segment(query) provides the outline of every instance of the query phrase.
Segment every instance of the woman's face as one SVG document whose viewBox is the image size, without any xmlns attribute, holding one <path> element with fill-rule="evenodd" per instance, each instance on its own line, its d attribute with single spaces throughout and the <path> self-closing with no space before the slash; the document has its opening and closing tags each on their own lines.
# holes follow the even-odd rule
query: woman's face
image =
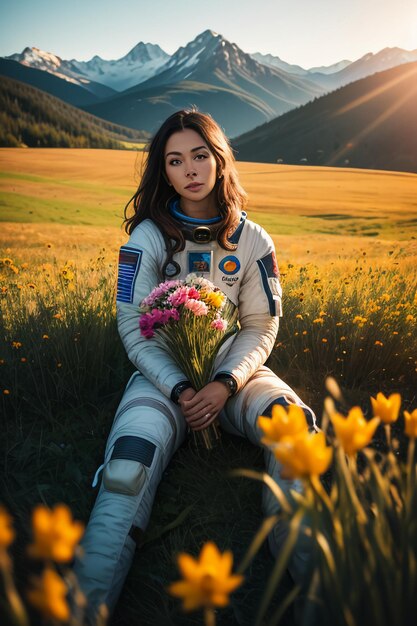
<svg viewBox="0 0 417 626">
<path fill-rule="evenodd" d="M 172 134 L 165 145 L 165 169 L 167 178 L 177 193 L 186 201 L 199 203 L 207 199 L 213 190 L 216 183 L 217 175 L 216 161 L 203 138 L 195 131 L 191 129 L 185 129 Z"/>
</svg>

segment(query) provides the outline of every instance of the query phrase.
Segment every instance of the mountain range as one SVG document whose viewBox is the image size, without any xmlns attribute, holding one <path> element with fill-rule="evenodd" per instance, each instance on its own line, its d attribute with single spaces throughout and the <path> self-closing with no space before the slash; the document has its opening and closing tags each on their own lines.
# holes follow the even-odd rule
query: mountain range
<svg viewBox="0 0 417 626">
<path fill-rule="evenodd" d="M 327 67 L 303 68 L 289 64 L 277 57 L 257 53 L 250 55 L 212 30 L 206 30 L 171 56 L 154 44 L 139 42 L 127 55 L 117 60 L 107 61 L 95 55 L 90 61 L 65 60 L 35 48 L 25 48 L 21 54 L 14 54 L 0 60 L 0 73 L 40 88 L 97 116 L 118 124 L 153 133 L 159 125 L 173 110 L 194 104 L 201 110 L 209 112 L 218 120 L 229 136 L 235 137 L 341 86 L 378 71 L 417 59 L 417 50 L 409 52 L 398 48 L 387 48 L 375 54 L 369 54 L 353 62 L 345 60 Z"/>
</svg>

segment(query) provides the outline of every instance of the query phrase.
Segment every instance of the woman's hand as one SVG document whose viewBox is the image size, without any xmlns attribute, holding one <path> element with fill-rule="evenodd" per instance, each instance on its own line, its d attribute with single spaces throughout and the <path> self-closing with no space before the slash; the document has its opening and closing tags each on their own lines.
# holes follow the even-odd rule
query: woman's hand
<svg viewBox="0 0 417 626">
<path fill-rule="evenodd" d="M 181 394 L 180 403 L 185 419 L 191 428 L 196 431 L 206 429 L 215 419 L 224 406 L 230 394 L 228 389 L 225 384 L 217 381 L 209 382 L 203 389 L 194 393 L 191 399 L 183 399 L 183 394 Z"/>
</svg>

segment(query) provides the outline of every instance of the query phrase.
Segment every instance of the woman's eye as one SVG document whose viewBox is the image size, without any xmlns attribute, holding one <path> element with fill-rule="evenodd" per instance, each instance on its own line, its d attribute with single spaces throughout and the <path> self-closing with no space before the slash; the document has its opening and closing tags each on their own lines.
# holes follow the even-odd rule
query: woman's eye
<svg viewBox="0 0 417 626">
<path fill-rule="evenodd" d="M 203 159 L 207 158 L 206 155 L 202 154 L 198 154 L 196 157 L 196 158 L 203 157 Z"/>
</svg>

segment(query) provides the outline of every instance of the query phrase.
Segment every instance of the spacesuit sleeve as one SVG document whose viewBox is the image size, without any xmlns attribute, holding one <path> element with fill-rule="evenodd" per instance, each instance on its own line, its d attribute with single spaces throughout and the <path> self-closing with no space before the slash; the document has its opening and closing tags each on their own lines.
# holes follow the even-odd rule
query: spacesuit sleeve
<svg viewBox="0 0 417 626">
<path fill-rule="evenodd" d="M 282 294 L 273 241 L 264 230 L 260 229 L 258 236 L 259 241 L 254 246 L 253 253 L 242 280 L 239 293 L 239 317 L 241 328 L 234 340 L 228 352 L 214 374 L 227 373 L 234 377 L 238 385 L 238 389 L 244 386 L 259 367 L 264 364 L 274 347 L 279 325 L 279 318 L 282 314 L 281 300 Z"/>
<path fill-rule="evenodd" d="M 162 392 L 169 398 L 175 385 L 182 381 L 186 380 L 186 376 L 178 367 L 168 353 L 158 346 L 154 339 L 147 339 L 141 335 L 139 325 L 139 307 L 142 300 L 160 283 L 160 269 L 164 261 L 165 248 L 162 237 L 153 225 L 143 221 L 132 233 L 128 243 L 120 248 L 119 257 L 117 292 L 116 304 L 117 308 L 117 320 L 119 333 L 129 358 L 136 368 Z"/>
</svg>

